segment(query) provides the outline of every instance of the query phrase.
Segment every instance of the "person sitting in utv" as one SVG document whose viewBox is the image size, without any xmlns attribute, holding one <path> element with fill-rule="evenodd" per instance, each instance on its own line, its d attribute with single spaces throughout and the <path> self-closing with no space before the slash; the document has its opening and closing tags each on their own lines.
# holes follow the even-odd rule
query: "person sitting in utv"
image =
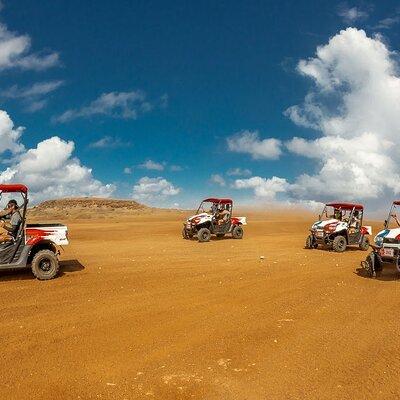
<svg viewBox="0 0 400 400">
<path fill-rule="evenodd" d="M 17 236 L 19 227 L 22 221 L 21 217 L 16 200 L 10 200 L 7 205 L 7 209 L 0 213 L 0 217 L 10 216 L 10 221 L 6 222 L 4 219 L 0 220 L 0 244 L 5 242 L 10 241 Z"/>
<path fill-rule="evenodd" d="M 360 220 L 359 211 L 357 210 L 355 210 L 352 218 L 350 223 L 350 227 L 352 227 L 358 229 L 361 221 Z"/>
<path fill-rule="evenodd" d="M 338 220 L 341 221 L 342 219 L 342 213 L 340 209 L 334 209 L 334 211 L 333 218 Z"/>
<path fill-rule="evenodd" d="M 218 210 L 216 216 L 216 220 L 218 225 L 222 225 L 226 223 L 228 220 L 230 213 L 222 204 L 218 206 Z"/>
</svg>

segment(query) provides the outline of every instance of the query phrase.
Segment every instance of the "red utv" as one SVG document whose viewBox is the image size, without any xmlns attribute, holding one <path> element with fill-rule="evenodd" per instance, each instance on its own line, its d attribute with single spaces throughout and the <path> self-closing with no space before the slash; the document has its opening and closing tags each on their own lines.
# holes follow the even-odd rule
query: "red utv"
<svg viewBox="0 0 400 400">
<path fill-rule="evenodd" d="M 58 246 L 64 245 L 68 245 L 68 232 L 67 227 L 61 224 L 26 224 L 26 217 L 28 202 L 28 188 L 20 184 L 0 184 L 0 202 L 4 193 L 8 196 L 16 197 L 17 203 L 19 196 L 22 201 L 19 207 L 19 212 L 22 220 L 11 235 L 9 240 L 0 244 L 0 271 L 17 269 L 30 268 L 35 277 L 40 280 L 46 280 L 54 278 L 59 272 L 58 254 L 59 254 Z"/>
<path fill-rule="evenodd" d="M 194 236 L 197 236 L 199 242 L 208 242 L 213 234 L 220 238 L 224 237 L 227 234 L 231 234 L 234 239 L 242 239 L 243 235 L 243 225 L 246 225 L 246 217 L 232 217 L 233 207 L 233 202 L 231 199 L 221 198 L 207 198 L 202 201 L 195 215 L 189 217 L 183 225 L 182 235 L 184 239 L 190 239 Z"/>
</svg>

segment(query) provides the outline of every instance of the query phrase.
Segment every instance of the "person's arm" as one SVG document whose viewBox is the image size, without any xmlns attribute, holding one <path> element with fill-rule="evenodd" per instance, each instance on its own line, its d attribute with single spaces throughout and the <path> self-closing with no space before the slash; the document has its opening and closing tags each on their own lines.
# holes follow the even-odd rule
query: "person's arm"
<svg viewBox="0 0 400 400">
<path fill-rule="evenodd" d="M 13 229 L 12 225 L 3 220 L 0 220 L 0 227 L 3 228 L 9 232 L 12 232 L 13 230 Z"/>
<path fill-rule="evenodd" d="M 9 209 L 5 209 L 1 211 L 0 212 L 0 218 L 4 217 L 10 214 L 11 212 L 11 210 Z"/>
</svg>

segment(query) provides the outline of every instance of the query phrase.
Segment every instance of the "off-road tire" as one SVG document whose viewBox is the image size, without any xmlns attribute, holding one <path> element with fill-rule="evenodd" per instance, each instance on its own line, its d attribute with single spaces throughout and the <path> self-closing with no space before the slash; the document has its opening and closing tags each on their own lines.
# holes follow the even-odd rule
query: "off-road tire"
<svg viewBox="0 0 400 400">
<path fill-rule="evenodd" d="M 336 252 L 343 252 L 345 251 L 347 246 L 347 242 L 345 237 L 341 235 L 339 235 L 335 237 L 332 244 L 332 249 Z"/>
<path fill-rule="evenodd" d="M 235 239 L 242 239 L 243 237 L 244 232 L 242 227 L 239 225 L 238 225 L 234 227 L 232 231 L 232 237 Z"/>
<path fill-rule="evenodd" d="M 185 228 L 183 228 L 182 231 L 182 235 L 183 239 L 187 239 L 189 238 L 187 232 Z"/>
<path fill-rule="evenodd" d="M 366 260 L 361 263 L 362 266 L 367 276 L 372 278 L 372 277 L 376 276 L 376 275 L 373 269 L 372 265 L 373 262 L 372 257 L 374 257 L 373 253 L 372 253 L 367 256 Z"/>
<path fill-rule="evenodd" d="M 211 237 L 211 233 L 209 229 L 207 228 L 201 228 L 197 233 L 198 241 L 201 242 L 206 242 L 210 241 Z"/>
<path fill-rule="evenodd" d="M 52 279 L 58 275 L 59 269 L 59 263 L 56 255 L 53 251 L 49 250 L 41 250 L 36 253 L 32 260 L 31 266 L 32 272 L 35 277 L 40 280 L 48 280 Z"/>
<path fill-rule="evenodd" d="M 381 264 L 378 258 L 373 251 L 367 256 L 366 260 L 361 263 L 362 266 L 364 270 L 369 277 L 373 278 L 379 275 L 383 269 Z"/>
<path fill-rule="evenodd" d="M 220 238 L 222 238 L 226 235 L 224 233 L 220 233 L 215 235 L 217 236 L 215 237 Z"/>
<path fill-rule="evenodd" d="M 311 249 L 315 248 L 314 239 L 312 235 L 309 235 L 306 240 L 305 247 L 307 249 Z"/>
<path fill-rule="evenodd" d="M 368 237 L 364 236 L 363 237 L 359 246 L 359 248 L 363 251 L 367 251 L 369 248 L 369 241 Z"/>
</svg>

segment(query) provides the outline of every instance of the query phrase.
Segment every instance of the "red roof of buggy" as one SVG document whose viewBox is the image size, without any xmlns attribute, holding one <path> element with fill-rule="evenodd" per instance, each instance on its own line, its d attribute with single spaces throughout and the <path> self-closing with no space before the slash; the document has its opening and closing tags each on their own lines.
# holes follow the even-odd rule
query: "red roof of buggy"
<svg viewBox="0 0 400 400">
<path fill-rule="evenodd" d="M 346 210 L 352 210 L 353 208 L 357 210 L 362 210 L 364 209 L 363 205 L 359 204 L 347 203 L 328 203 L 325 205 Z"/>
<path fill-rule="evenodd" d="M 20 184 L 0 184 L 0 192 L 7 193 L 19 192 L 26 193 L 28 192 L 28 188 L 24 185 Z"/>
<path fill-rule="evenodd" d="M 208 199 L 204 199 L 203 202 L 210 202 L 224 204 L 231 204 L 234 202 L 230 199 L 226 198 L 206 198 Z"/>
</svg>

